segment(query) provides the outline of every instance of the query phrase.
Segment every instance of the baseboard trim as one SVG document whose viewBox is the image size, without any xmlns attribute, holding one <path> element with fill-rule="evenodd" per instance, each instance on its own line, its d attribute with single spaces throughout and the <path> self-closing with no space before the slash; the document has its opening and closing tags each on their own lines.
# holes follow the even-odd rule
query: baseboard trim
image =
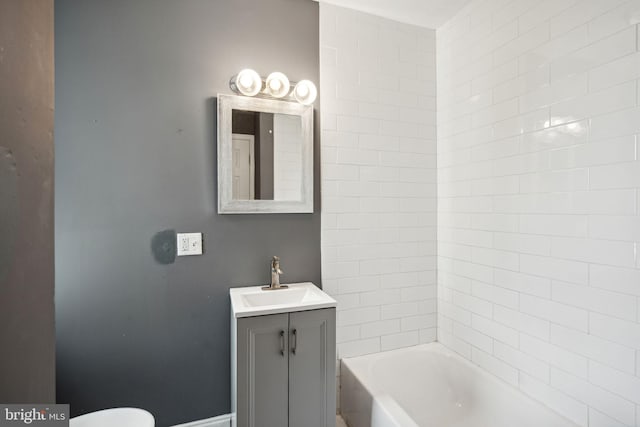
<svg viewBox="0 0 640 427">
<path fill-rule="evenodd" d="M 207 419 L 199 420 L 183 424 L 176 425 L 172 427 L 231 427 L 231 415 L 227 414 Z"/>
</svg>

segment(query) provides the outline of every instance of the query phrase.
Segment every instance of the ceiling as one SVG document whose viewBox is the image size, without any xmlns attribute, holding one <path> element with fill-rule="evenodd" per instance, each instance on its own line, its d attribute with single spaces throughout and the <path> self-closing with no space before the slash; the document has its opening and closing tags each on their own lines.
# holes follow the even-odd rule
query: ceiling
<svg viewBox="0 0 640 427">
<path fill-rule="evenodd" d="M 466 5 L 471 0 L 314 0 L 321 2 L 357 10 L 402 22 L 435 29 L 445 23 Z"/>
</svg>

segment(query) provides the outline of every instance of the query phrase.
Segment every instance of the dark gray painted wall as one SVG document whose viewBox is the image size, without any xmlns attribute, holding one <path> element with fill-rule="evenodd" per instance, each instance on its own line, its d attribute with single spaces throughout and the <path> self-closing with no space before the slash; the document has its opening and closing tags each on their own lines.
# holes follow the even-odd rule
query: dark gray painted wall
<svg viewBox="0 0 640 427">
<path fill-rule="evenodd" d="M 274 200 L 274 136 L 272 131 L 274 127 L 274 114 L 268 113 L 259 113 L 259 128 L 257 133 L 260 144 L 258 154 L 260 166 L 258 173 L 260 184 L 260 199 Z"/>
<path fill-rule="evenodd" d="M 55 400 L 54 322 L 53 149 L 53 0 L 2 0 L 0 4 L 0 344 L 0 403 L 51 403 Z"/>
<path fill-rule="evenodd" d="M 317 201 L 315 214 L 263 215 L 216 215 L 215 94 L 228 92 L 229 76 L 247 66 L 263 74 L 280 69 L 293 80 L 309 78 L 318 83 L 318 4 L 310 0 L 56 0 L 55 5 L 56 62 L 56 244 L 57 400 L 70 403 L 74 414 L 123 405 L 143 407 L 153 412 L 160 427 L 229 412 L 229 287 L 267 283 L 271 255 L 281 255 L 285 281 L 310 280 L 320 284 L 320 215 Z M 150 247 L 151 236 L 164 229 L 204 233 L 204 256 L 177 258 L 174 264 L 160 265 L 153 260 Z M 318 145 L 316 140 L 316 200 L 319 200 Z"/>
</svg>

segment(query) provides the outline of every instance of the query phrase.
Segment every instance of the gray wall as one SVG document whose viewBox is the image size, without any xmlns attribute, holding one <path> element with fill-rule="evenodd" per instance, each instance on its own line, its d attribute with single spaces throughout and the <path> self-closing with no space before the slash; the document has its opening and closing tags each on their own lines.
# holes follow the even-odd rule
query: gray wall
<svg viewBox="0 0 640 427">
<path fill-rule="evenodd" d="M 257 135 L 260 142 L 257 159 L 259 157 L 259 169 L 256 170 L 258 177 L 255 181 L 259 181 L 259 199 L 274 200 L 274 159 L 275 155 L 274 148 L 274 137 L 273 132 L 268 132 L 274 129 L 274 114 L 268 113 L 259 113 L 259 123 Z"/>
<path fill-rule="evenodd" d="M 310 0 L 56 0 L 55 5 L 56 64 L 56 246 L 57 400 L 70 403 L 74 414 L 121 405 L 144 407 L 154 414 L 160 427 L 229 412 L 229 287 L 267 283 L 271 255 L 281 255 L 285 281 L 311 280 L 320 285 L 320 219 L 318 201 L 315 214 L 265 215 L 216 215 L 215 93 L 228 93 L 229 76 L 247 66 L 263 74 L 280 69 L 293 80 L 308 78 L 318 83 L 318 5 Z M 177 258 L 174 264 L 161 265 L 152 258 L 150 244 L 153 234 L 166 229 L 204 233 L 204 256 Z M 316 156 L 316 200 L 319 200 L 318 160 Z"/>
<path fill-rule="evenodd" d="M 0 5 L 0 346 L 0 403 L 49 403 L 55 400 L 54 322 L 53 151 L 53 0 L 1 0 Z"/>
</svg>

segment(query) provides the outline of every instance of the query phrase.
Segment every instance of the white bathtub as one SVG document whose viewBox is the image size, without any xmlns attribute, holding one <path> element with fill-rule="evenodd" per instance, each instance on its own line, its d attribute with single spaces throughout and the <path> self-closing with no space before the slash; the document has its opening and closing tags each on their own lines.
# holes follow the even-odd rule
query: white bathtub
<svg viewBox="0 0 640 427">
<path fill-rule="evenodd" d="M 341 360 L 341 413 L 349 427 L 579 427 L 547 407 L 529 398 L 513 387 L 482 370 L 438 343 L 433 343 L 414 347 Z"/>
</svg>

